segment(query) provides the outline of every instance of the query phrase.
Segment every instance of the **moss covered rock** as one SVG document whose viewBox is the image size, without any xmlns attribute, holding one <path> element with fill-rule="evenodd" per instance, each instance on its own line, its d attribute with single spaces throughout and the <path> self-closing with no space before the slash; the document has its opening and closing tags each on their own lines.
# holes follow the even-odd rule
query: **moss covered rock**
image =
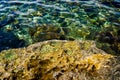
<svg viewBox="0 0 120 80">
<path fill-rule="evenodd" d="M 58 40 L 49 40 L 51 41 L 38 42 L 40 43 L 33 44 L 29 46 L 26 48 L 13 49 L 2 51 L 0 54 L 0 79 L 3 80 L 86 80 L 84 79 L 91 80 L 115 80 L 119 79 L 120 74 L 119 76 L 120 70 L 119 72 L 120 66 L 120 61 L 119 63 L 120 58 L 118 56 L 117 59 L 114 55 L 108 54 L 101 50 L 97 48 L 94 41 L 70 41 L 62 40 L 64 41 Z"/>
</svg>

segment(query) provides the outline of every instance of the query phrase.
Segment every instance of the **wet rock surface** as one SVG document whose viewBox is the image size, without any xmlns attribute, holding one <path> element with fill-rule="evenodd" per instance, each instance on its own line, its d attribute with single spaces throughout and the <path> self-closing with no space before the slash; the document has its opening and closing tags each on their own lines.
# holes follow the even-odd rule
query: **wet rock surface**
<svg viewBox="0 0 120 80">
<path fill-rule="evenodd" d="M 95 42 L 93 41 L 85 40 L 87 41 L 72 41 L 62 40 L 64 41 L 58 40 L 50 40 L 48 41 L 40 42 L 29 46 L 26 48 L 22 48 L 5 50 L 0 53 L 0 79 L 3 80 L 72 80 L 86 80 L 84 79 L 91 80 L 119 80 L 120 72 L 120 61 L 119 63 L 120 57 L 118 56 L 108 54 L 102 50 L 98 49 L 96 46 Z"/>
</svg>

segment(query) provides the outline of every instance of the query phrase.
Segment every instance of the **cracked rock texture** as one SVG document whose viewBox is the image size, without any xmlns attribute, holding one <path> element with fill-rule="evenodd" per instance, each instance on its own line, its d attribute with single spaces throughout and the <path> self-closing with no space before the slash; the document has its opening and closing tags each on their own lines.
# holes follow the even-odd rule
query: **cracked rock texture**
<svg viewBox="0 0 120 80">
<path fill-rule="evenodd" d="M 120 80 L 119 75 L 120 77 L 120 61 L 119 63 L 120 57 L 118 56 L 112 55 L 105 52 L 97 48 L 95 43 L 96 42 L 87 40 L 85 41 L 76 41 L 56 40 L 50 40 L 48 41 L 41 42 L 34 44 L 33 44 L 25 48 L 11 49 L 2 51 L 0 54 L 0 80 Z"/>
</svg>

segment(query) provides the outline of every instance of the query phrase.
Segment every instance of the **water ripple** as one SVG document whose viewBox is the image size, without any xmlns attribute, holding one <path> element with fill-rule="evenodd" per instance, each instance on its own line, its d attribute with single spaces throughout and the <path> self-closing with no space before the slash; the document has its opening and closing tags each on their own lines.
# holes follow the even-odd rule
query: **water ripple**
<svg viewBox="0 0 120 80">
<path fill-rule="evenodd" d="M 15 19 L 22 23 L 19 24 L 24 24 L 25 20 L 30 19 L 32 23 L 33 22 L 39 22 L 37 24 L 48 23 L 51 23 L 55 22 L 55 24 L 59 23 L 59 19 L 64 18 L 69 18 L 73 19 L 78 20 L 81 22 L 85 22 L 93 24 L 89 20 L 93 19 L 97 19 L 99 16 L 102 19 L 103 16 L 109 20 L 109 15 L 113 15 L 111 16 L 116 17 L 116 15 L 119 19 L 120 13 L 120 9 L 118 8 L 120 1 L 118 0 L 114 0 L 114 2 L 111 2 L 111 4 L 114 3 L 116 3 L 117 7 L 112 7 L 116 4 L 113 4 L 113 6 L 108 6 L 110 5 L 110 2 L 99 0 L 61 0 L 57 1 L 49 0 L 50 1 L 44 0 L 20 0 L 13 0 L 15 1 L 9 0 L 1 0 L 0 3 L 0 20 L 1 22 L 5 19 L 9 18 L 8 15 L 17 15 L 17 17 L 15 17 Z M 41 17 L 39 18 L 33 18 L 35 17 Z M 114 22 L 117 24 L 120 24 L 116 22 Z M 95 25 L 93 26 L 97 26 L 99 25 Z M 35 24 L 37 23 L 32 24 L 34 25 Z M 83 17 L 86 16 L 88 17 Z M 23 21 L 20 20 L 22 19 Z M 88 25 L 87 23 L 86 25 Z M 40 21 L 37 21 L 38 20 Z M 29 23 L 28 24 L 29 26 Z M 31 24 L 30 25 L 31 27 Z"/>
</svg>

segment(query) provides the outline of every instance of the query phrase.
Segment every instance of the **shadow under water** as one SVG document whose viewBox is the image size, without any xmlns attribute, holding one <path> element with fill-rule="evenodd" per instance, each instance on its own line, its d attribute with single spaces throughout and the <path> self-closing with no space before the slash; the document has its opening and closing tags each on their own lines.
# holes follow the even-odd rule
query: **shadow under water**
<svg viewBox="0 0 120 80">
<path fill-rule="evenodd" d="M 7 32 L 0 30 L 0 51 L 12 48 L 17 48 L 25 46 L 25 41 L 23 40 L 21 40 L 17 37 L 11 32 Z"/>
</svg>

